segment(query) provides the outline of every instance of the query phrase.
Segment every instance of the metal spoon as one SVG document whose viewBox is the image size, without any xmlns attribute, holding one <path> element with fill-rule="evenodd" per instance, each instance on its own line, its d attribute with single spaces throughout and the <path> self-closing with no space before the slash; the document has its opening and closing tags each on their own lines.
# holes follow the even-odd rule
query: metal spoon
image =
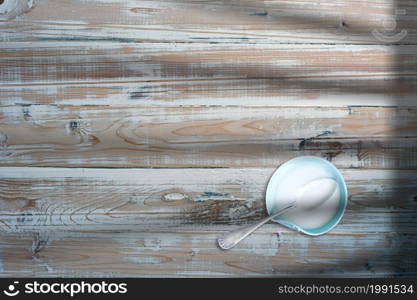
<svg viewBox="0 0 417 300">
<path fill-rule="evenodd" d="M 292 208 L 296 207 L 296 200 L 284 208 L 273 214 L 252 225 L 247 226 L 231 231 L 225 233 L 218 237 L 217 242 L 221 249 L 227 250 L 233 247 L 257 229 L 272 219 L 286 212 Z"/>
<path fill-rule="evenodd" d="M 319 205 L 328 199 L 335 191 L 337 187 L 337 184 L 335 180 L 331 178 L 320 178 L 310 182 L 305 185 L 296 193 L 294 202 L 292 202 L 287 206 L 272 215 L 267 217 L 252 225 L 247 226 L 225 233 L 218 238 L 217 241 L 220 247 L 225 250 L 230 249 L 257 229 L 264 224 L 277 216 L 283 214 L 290 209 L 295 207 L 297 202 L 300 209 L 309 210 Z"/>
</svg>

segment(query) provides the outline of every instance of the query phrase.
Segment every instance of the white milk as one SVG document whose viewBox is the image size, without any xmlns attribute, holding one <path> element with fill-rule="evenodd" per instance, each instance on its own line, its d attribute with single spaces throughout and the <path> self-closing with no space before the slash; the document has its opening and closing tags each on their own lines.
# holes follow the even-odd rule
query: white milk
<svg viewBox="0 0 417 300">
<path fill-rule="evenodd" d="M 292 169 L 277 185 L 275 192 L 277 204 L 278 209 L 282 208 L 296 200 L 296 207 L 291 209 L 289 212 L 281 216 L 281 219 L 303 228 L 317 228 L 322 226 L 329 222 L 335 215 L 339 205 L 340 191 L 337 183 L 332 177 L 330 173 L 323 168 L 312 165 Z"/>
</svg>

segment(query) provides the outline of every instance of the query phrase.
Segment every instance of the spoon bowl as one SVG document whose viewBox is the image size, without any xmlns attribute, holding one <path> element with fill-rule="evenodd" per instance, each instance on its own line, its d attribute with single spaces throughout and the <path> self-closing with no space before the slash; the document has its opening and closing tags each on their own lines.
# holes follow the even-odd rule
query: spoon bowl
<svg viewBox="0 0 417 300">
<path fill-rule="evenodd" d="M 332 195 L 336 192 L 338 188 L 337 183 L 333 178 L 322 178 L 311 181 L 299 189 L 296 194 L 296 198 L 297 206 L 305 210 L 310 210 L 323 204 L 326 200 L 330 199 Z"/>
</svg>

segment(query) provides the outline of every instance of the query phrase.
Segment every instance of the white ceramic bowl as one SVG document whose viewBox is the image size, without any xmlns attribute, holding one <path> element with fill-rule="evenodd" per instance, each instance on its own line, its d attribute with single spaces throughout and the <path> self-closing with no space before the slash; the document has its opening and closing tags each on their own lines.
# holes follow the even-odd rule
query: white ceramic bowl
<svg viewBox="0 0 417 300">
<path fill-rule="evenodd" d="M 309 156 L 302 156 L 290 160 L 279 166 L 270 179 L 266 193 L 266 204 L 267 210 L 270 215 L 282 207 L 279 205 L 285 200 L 280 199 L 280 195 L 277 191 L 280 182 L 298 168 L 312 167 L 320 172 L 335 180 L 339 188 L 339 203 L 334 215 L 325 225 L 315 228 L 303 228 L 284 219 L 286 214 L 275 218 L 272 220 L 287 227 L 304 233 L 308 235 L 317 236 L 328 232 L 338 224 L 344 214 L 347 203 L 348 195 L 346 184 L 343 177 L 336 167 L 328 161 L 319 157 Z"/>
</svg>

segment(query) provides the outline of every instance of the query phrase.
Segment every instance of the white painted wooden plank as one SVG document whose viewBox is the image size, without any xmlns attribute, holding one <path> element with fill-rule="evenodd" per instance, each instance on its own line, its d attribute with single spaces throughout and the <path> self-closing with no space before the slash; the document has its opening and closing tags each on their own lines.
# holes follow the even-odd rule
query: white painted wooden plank
<svg viewBox="0 0 417 300">
<path fill-rule="evenodd" d="M 253 277 L 276 276 L 346 276 L 369 277 L 405 275 L 415 277 L 415 256 L 409 255 L 416 247 L 414 236 L 394 233 L 378 234 L 330 234 L 319 237 L 309 237 L 300 234 L 287 232 L 278 234 L 257 232 L 229 251 L 222 251 L 213 243 L 220 231 L 195 230 L 191 232 L 171 233 L 115 232 L 111 233 L 96 232 L 84 233 L 45 232 L 32 234 L 1 234 L 0 245 L 1 276 L 101 276 L 176 277 Z"/>
<path fill-rule="evenodd" d="M 7 13 L 0 11 L 0 18 L 9 22 L 3 21 L 2 36 L 3 40 L 66 40 L 85 41 L 94 40 L 138 42 L 144 41 L 188 43 L 204 41 L 214 43 L 328 43 L 411 43 L 416 41 L 416 26 L 414 20 L 417 13 L 417 9 L 414 1 L 390 0 L 351 0 L 333 1 L 329 0 L 319 1 L 257 1 L 253 0 L 225 1 L 161 1 L 127 1 L 37 0 L 31 8 Z M 16 0 L 6 0 L 6 4 L 20 2 Z M 30 0 L 24 0 L 22 6 Z"/>
<path fill-rule="evenodd" d="M 390 168 L 415 168 L 417 119 L 415 109 L 384 107 L 301 107 L 241 107 L 237 106 L 219 107 L 123 107 L 116 108 L 103 106 L 61 107 L 46 105 L 0 107 L 0 127 L 2 147 L 0 165 L 99 166 L 214 166 L 218 167 L 233 166 L 273 166 L 297 155 L 316 155 L 328 158 L 341 167 Z"/>
<path fill-rule="evenodd" d="M 213 169 L 147 169 L 37 168 L 2 167 L 0 171 L 0 194 L 1 228 L 6 231 L 66 230 L 88 231 L 93 230 L 137 230 L 146 231 L 177 230 L 189 230 L 190 226 L 197 226 L 239 224 L 258 219 L 265 215 L 264 195 L 267 183 L 274 169 L 269 168 Z M 346 179 L 350 196 L 347 211 L 341 223 L 332 231 L 336 233 L 401 232 L 412 232 L 417 228 L 416 215 L 416 201 L 417 191 L 415 187 L 416 172 L 412 171 L 343 169 L 342 173 Z"/>
<path fill-rule="evenodd" d="M 358 80 L 340 79 L 317 82 L 275 79 L 231 79 L 203 80 L 173 80 L 165 82 L 158 81 L 144 82 L 140 80 L 135 80 L 124 82 L 113 81 L 100 83 L 96 82 L 88 83 L 66 83 L 22 84 L 14 85 L 4 84 L 0 85 L 0 106 L 58 105 L 68 106 L 101 105 L 116 107 L 135 107 L 146 106 L 151 107 L 160 106 L 164 107 L 193 106 L 266 106 L 301 107 L 316 106 L 325 107 L 380 106 L 417 107 L 415 96 L 416 91 L 411 79 L 400 82 L 396 79 L 372 80 Z"/>
<path fill-rule="evenodd" d="M 58 43 L 3 43 L 0 50 L 1 57 L 2 78 L 3 84 L 19 85 L 46 84 L 50 85 L 67 84 L 136 82 L 141 83 L 152 81 L 186 81 L 190 79 L 196 80 L 279 79 L 292 79 L 308 87 L 327 85 L 337 90 L 337 86 L 332 80 L 394 79 L 398 76 L 415 78 L 417 74 L 413 65 L 417 60 L 416 46 L 348 45 L 311 45 L 300 47 L 293 45 L 255 45 L 249 44 L 234 46 L 199 44 L 195 45 L 181 44 L 177 46 L 150 43 L 144 44 L 126 44 L 98 42 L 94 43 L 74 44 L 68 42 Z"/>
</svg>

